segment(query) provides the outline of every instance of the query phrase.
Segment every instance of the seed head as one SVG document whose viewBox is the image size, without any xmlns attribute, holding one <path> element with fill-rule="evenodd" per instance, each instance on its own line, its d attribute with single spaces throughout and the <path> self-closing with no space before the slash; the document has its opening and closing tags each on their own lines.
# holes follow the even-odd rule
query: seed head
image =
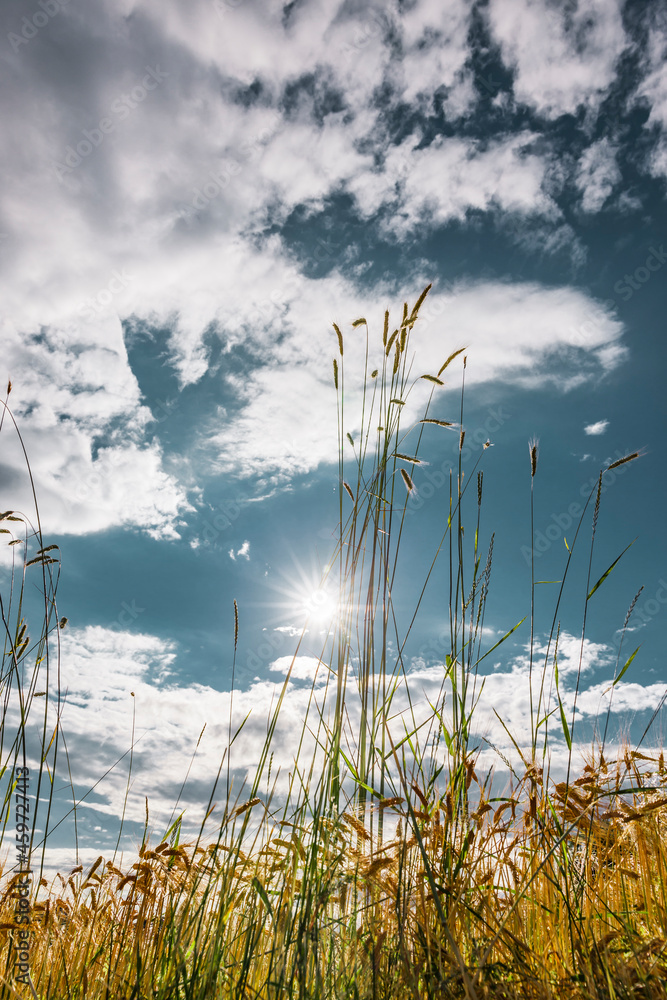
<svg viewBox="0 0 667 1000">
<path fill-rule="evenodd" d="M 531 463 L 531 478 L 534 478 L 536 473 L 538 457 L 538 450 L 539 442 L 537 438 L 532 438 L 529 442 L 529 451 Z"/>
</svg>

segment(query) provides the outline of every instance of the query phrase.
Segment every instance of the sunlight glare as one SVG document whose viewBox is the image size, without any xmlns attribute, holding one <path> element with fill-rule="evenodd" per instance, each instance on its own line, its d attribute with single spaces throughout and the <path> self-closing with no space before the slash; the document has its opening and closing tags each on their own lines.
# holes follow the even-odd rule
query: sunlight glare
<svg viewBox="0 0 667 1000">
<path fill-rule="evenodd" d="M 310 593 L 304 601 L 304 608 L 309 619 L 314 623 L 324 626 L 329 625 L 336 616 L 338 612 L 338 603 L 334 595 L 325 588 L 318 588 Z"/>
</svg>

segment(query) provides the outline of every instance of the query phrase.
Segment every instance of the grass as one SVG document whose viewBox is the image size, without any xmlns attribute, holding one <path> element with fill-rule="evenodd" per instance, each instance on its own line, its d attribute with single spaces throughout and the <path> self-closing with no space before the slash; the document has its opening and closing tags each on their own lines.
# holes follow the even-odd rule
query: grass
<svg viewBox="0 0 667 1000">
<path fill-rule="evenodd" d="M 275 733 L 290 687 L 289 671 L 268 723 L 267 735 L 254 776 L 232 797 L 233 725 L 200 834 L 184 843 L 180 819 L 158 843 L 151 843 L 147 823 L 135 863 L 123 870 L 101 855 L 87 871 L 80 866 L 49 884 L 43 876 L 55 772 L 68 771 L 66 724 L 59 712 L 59 635 L 66 622 L 56 614 L 58 556 L 23 514 L 5 511 L 0 520 L 17 559 L 11 585 L 1 607 L 4 634 L 2 751 L 3 845 L 15 850 L 17 767 L 30 766 L 32 804 L 23 869 L 30 862 L 29 982 L 16 981 L 14 962 L 23 940 L 19 886 L 27 880 L 10 858 L 2 877 L 0 901 L 0 995 L 51 998 L 361 998 L 567 998 L 665 997 L 667 925 L 667 772 L 663 755 L 627 748 L 614 758 L 605 747 L 609 717 L 601 721 L 586 764 L 577 770 L 573 718 L 568 718 L 558 674 L 559 607 L 572 556 L 567 559 L 545 658 L 538 661 L 531 611 L 531 738 L 525 747 L 507 730 L 512 757 L 500 754 L 510 782 L 503 790 L 480 760 L 474 718 L 482 687 L 484 613 L 491 575 L 493 540 L 481 551 L 482 471 L 463 469 L 465 355 L 455 351 L 436 372 L 413 377 L 410 338 L 428 288 L 394 328 L 387 312 L 382 337 L 372 337 L 364 318 L 354 322 L 351 336 L 366 346 L 360 416 L 354 413 L 355 436 L 347 433 L 345 335 L 335 326 L 333 377 L 338 403 L 339 529 L 326 583 L 337 591 L 337 611 L 320 654 L 325 681 L 315 684 L 285 793 L 272 769 Z M 459 470 L 451 477 L 441 537 L 435 540 L 430 568 L 414 591 L 413 609 L 405 622 L 392 597 L 405 571 L 406 511 L 425 435 L 453 434 L 459 435 Z M 403 656 L 428 584 L 442 565 L 448 590 L 449 643 L 443 659 L 441 697 L 428 705 L 411 689 Z M 464 376 L 454 421 L 431 416 L 445 369 L 459 365 Z M 591 573 L 604 469 L 587 505 L 592 516 L 582 646 L 589 601 L 616 563 L 595 583 Z M 43 621 L 37 641 L 27 638 L 26 583 L 40 582 Z M 570 748 L 566 781 L 550 774 L 550 746 L 555 736 Z M 429 390 L 420 419 L 404 429 L 403 415 L 419 385 Z M 227 791 L 223 819 L 211 829 L 211 805 L 225 778 Z M 536 444 L 529 451 L 531 482 L 540 471 Z M 619 651 L 614 687 L 633 660 L 621 661 Z M 582 544 L 585 511 L 570 549 Z M 235 604 L 233 677 L 239 626 Z M 13 420 L 6 400 L 2 420 Z"/>
</svg>

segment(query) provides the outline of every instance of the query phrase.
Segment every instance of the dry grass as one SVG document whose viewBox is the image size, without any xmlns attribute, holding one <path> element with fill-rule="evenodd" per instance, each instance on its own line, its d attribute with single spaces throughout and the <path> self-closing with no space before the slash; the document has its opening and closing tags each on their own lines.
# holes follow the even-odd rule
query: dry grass
<svg viewBox="0 0 667 1000">
<path fill-rule="evenodd" d="M 354 321 L 368 337 L 361 428 L 353 439 L 346 428 L 342 331 L 334 325 L 339 357 L 333 361 L 339 432 L 339 536 L 330 577 L 337 582 L 339 612 L 326 647 L 333 714 L 314 726 L 320 754 L 317 766 L 301 751 L 286 801 L 277 805 L 258 789 L 270 770 L 271 745 L 290 675 L 269 721 L 267 738 L 246 803 L 228 803 L 215 842 L 179 843 L 180 823 L 158 846 L 142 843 L 135 863 L 124 871 L 100 857 L 93 866 L 33 887 L 30 985 L 12 983 L 13 939 L 16 944 L 17 876 L 7 869 L 0 882 L 0 998 L 33 994 L 45 1000 L 162 1000 L 218 998 L 389 1000 L 444 998 L 662 998 L 667 976 L 667 772 L 662 753 L 644 754 L 628 747 L 618 760 L 605 759 L 604 741 L 594 746 L 584 772 L 559 783 L 548 772 L 549 723 L 572 749 L 573 728 L 564 711 L 556 668 L 559 627 L 556 605 L 548 653 L 540 666 L 533 658 L 534 614 L 531 618 L 531 747 L 520 755 L 509 789 L 499 793 L 471 743 L 472 723 L 481 682 L 482 633 L 492 562 L 493 536 L 484 561 L 481 551 L 482 474 L 464 476 L 460 452 L 465 435 L 462 391 L 458 421 L 428 416 L 442 373 L 465 349 L 452 351 L 438 373 L 410 381 L 409 338 L 428 288 L 390 336 L 387 314 L 375 370 L 366 319 Z M 399 635 L 393 599 L 405 513 L 423 434 L 449 434 L 453 428 L 460 436 L 458 475 L 452 483 L 442 538 L 436 540 L 429 578 L 438 559 L 448 563 L 450 643 L 443 665 L 443 690 L 427 731 L 407 712 L 404 737 L 397 744 L 390 724 L 394 694 L 404 681 L 403 652 L 411 627 Z M 25 518 L 24 548 L 34 536 L 41 552 L 34 563 L 42 576 L 45 616 L 41 639 L 29 647 L 22 615 L 22 585 L 1 608 L 6 637 L 3 664 L 3 761 L 16 767 L 26 756 L 26 734 L 58 691 L 57 671 L 44 654 L 63 626 L 55 611 L 57 559 Z M 421 418 L 404 432 L 400 424 L 410 393 L 424 379 L 432 392 Z M 41 773 L 56 773 L 60 731 L 44 728 Z M 351 684 L 362 705 L 358 732 L 345 733 Z M 463 518 L 468 483 L 477 481 L 473 525 L 464 542 Z M 586 604 L 614 566 L 591 588 L 590 567 L 601 498 L 596 491 Z M 23 723 L 15 734 L 4 723 L 13 702 L 21 705 Z M 530 442 L 530 485 L 538 474 L 536 443 Z M 6 783 L 3 822 L 10 829 L 11 785 Z M 560 715 L 545 711 L 545 692 L 552 688 Z M 234 662 L 239 635 L 238 609 L 234 601 Z M 621 665 L 619 652 L 615 685 L 630 664 Z M 417 615 L 424 587 L 414 597 Z"/>
<path fill-rule="evenodd" d="M 663 997 L 667 972 L 667 900 L 664 889 L 667 858 L 667 775 L 663 758 L 629 752 L 614 766 L 597 761 L 569 787 L 548 785 L 539 769 L 528 771 L 512 795 L 488 802 L 469 761 L 467 776 L 476 805 L 465 820 L 453 810 L 451 790 L 428 799 L 416 785 L 409 800 L 383 806 L 400 820 L 393 836 L 380 843 L 353 813 L 306 827 L 284 823 L 268 831 L 265 845 L 246 855 L 232 834 L 227 844 L 142 847 L 137 862 L 124 872 L 99 858 L 90 871 L 75 869 L 65 878 L 59 876 L 33 909 L 32 977 L 39 996 L 103 998 L 190 996 L 242 997 L 316 996 L 329 997 Z M 15 907 L 10 878 L 0 908 L 3 950 L 7 945 Z"/>
</svg>

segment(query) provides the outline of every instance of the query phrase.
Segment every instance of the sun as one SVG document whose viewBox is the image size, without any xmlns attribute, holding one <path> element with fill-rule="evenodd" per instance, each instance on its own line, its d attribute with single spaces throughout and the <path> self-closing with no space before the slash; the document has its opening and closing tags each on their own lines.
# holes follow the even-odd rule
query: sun
<svg viewBox="0 0 667 1000">
<path fill-rule="evenodd" d="M 276 627 L 298 629 L 304 628 L 312 632 L 322 633 L 336 631 L 345 615 L 345 608 L 342 604 L 339 592 L 337 574 L 330 563 L 305 564 L 291 553 L 291 563 L 277 568 L 275 579 L 266 582 L 276 595 L 275 599 L 266 603 L 266 607 L 271 609 L 271 621 L 275 620 Z"/>
<path fill-rule="evenodd" d="M 329 626 L 339 614 L 339 603 L 337 597 L 330 588 L 324 586 L 305 592 L 302 604 L 303 610 L 312 624 L 321 627 Z"/>
</svg>

